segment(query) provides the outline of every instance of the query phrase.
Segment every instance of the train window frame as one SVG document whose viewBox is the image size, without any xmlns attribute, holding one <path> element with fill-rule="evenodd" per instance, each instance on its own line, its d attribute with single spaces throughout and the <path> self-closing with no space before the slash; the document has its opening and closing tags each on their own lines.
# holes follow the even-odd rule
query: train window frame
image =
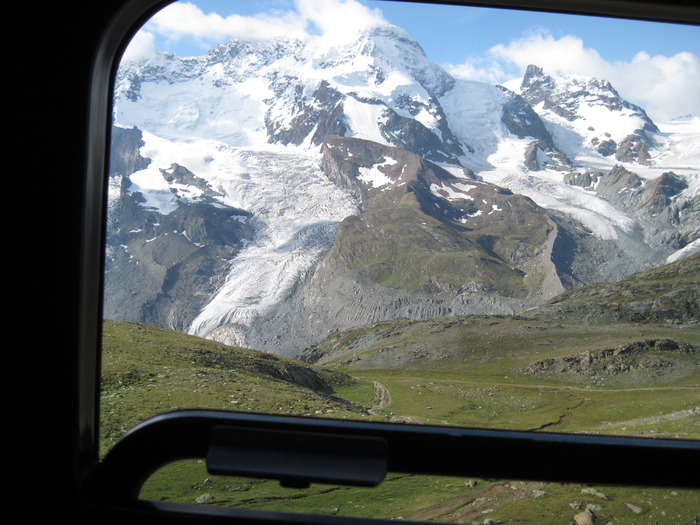
<svg viewBox="0 0 700 525">
<path fill-rule="evenodd" d="M 121 448 L 103 463 L 98 458 L 99 424 L 99 393 L 105 229 L 106 217 L 106 188 L 113 87 L 119 59 L 131 38 L 147 19 L 174 0 L 125 0 L 106 26 L 93 59 L 89 95 L 86 137 L 79 281 L 78 333 L 77 470 L 84 481 L 81 492 L 91 516 L 147 515 L 173 516 L 181 511 L 192 517 L 207 514 L 209 519 L 254 519 L 261 522 L 330 523 L 349 520 L 331 517 L 254 515 L 191 507 L 178 510 L 167 505 L 137 503 L 129 490 L 115 498 L 107 494 L 131 475 L 137 485 L 143 476 L 161 464 L 156 457 L 150 465 L 148 456 L 158 447 L 164 432 L 177 428 L 197 442 L 193 447 L 200 451 L 214 426 L 252 426 L 278 432 L 289 430 L 379 437 L 397 445 L 399 453 L 406 446 L 428 440 L 454 451 L 465 439 L 498 441 L 505 440 L 512 447 L 535 447 L 528 450 L 560 450 L 563 455 L 589 446 L 608 457 L 637 457 L 641 454 L 652 454 L 661 463 L 671 458 L 699 458 L 700 442 L 676 446 L 670 440 L 642 441 L 631 438 L 612 440 L 602 437 L 539 434 L 533 442 L 532 437 L 518 432 L 464 431 L 448 427 L 439 430 L 414 428 L 410 425 L 401 425 L 331 421 L 321 423 L 275 416 L 235 415 L 213 411 L 185 411 L 157 417 L 129 432 Z M 422 3 L 441 3 L 606 16 L 700 25 L 700 8 L 684 2 L 633 1 L 594 2 L 586 1 L 524 0 L 471 2 L 455 0 L 422 0 Z M 399 464 L 398 468 L 433 473 L 432 469 L 420 464 Z M 534 462 L 525 462 L 511 474 L 526 476 L 534 467 Z M 543 474 L 539 471 L 537 478 L 556 479 L 561 473 L 556 470 Z M 496 469 L 482 472 L 484 476 L 507 474 L 497 463 Z M 698 489 L 698 481 L 689 478 L 679 483 Z M 634 481 L 633 477 L 642 474 L 636 471 L 614 482 Z M 389 456 L 389 468 L 398 467 Z M 139 465 L 130 464 L 135 456 Z M 397 0 L 407 2 L 420 0 Z"/>
</svg>

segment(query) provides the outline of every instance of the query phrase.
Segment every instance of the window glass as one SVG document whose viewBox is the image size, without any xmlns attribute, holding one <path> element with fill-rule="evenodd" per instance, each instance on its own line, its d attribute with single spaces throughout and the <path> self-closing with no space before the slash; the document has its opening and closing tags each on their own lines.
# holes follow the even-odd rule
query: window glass
<svg viewBox="0 0 700 525">
<path fill-rule="evenodd" d="M 102 454 L 136 423 L 161 412 L 190 407 L 467 427 L 700 439 L 700 337 L 697 292 L 700 279 L 700 33 L 697 27 L 604 18 L 412 3 L 307 0 L 262 2 L 202 1 L 171 4 L 145 24 L 125 53 L 116 78 L 111 149 L 105 283 L 101 412 Z M 605 498 L 577 487 L 521 486 L 495 480 L 451 480 L 398 476 L 386 484 L 384 499 L 420 492 L 409 508 L 396 503 L 387 518 L 465 520 L 450 505 L 503 492 L 528 494 L 508 502 L 511 517 L 537 501 L 571 518 L 588 507 L 612 520 L 624 512 L 691 520 L 698 493 L 600 488 Z M 177 464 L 146 488 L 147 496 L 271 508 L 280 496 L 258 492 L 266 483 L 203 477 L 197 464 Z M 320 512 L 377 516 L 373 506 L 357 503 L 352 489 L 317 489 L 298 498 Z"/>
</svg>

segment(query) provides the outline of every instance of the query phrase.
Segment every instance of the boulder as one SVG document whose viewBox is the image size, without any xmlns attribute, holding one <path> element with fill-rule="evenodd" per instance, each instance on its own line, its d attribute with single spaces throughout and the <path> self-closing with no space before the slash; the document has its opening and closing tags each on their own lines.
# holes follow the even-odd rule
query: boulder
<svg viewBox="0 0 700 525">
<path fill-rule="evenodd" d="M 594 513 L 589 509 L 587 509 L 579 513 L 574 516 L 574 521 L 576 525 L 594 525 L 596 521 L 596 517 Z"/>
</svg>

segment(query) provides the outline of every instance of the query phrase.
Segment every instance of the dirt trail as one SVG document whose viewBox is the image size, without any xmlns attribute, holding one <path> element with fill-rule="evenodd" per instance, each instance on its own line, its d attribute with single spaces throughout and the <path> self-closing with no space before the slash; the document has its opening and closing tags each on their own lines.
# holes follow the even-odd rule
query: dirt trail
<svg viewBox="0 0 700 525">
<path fill-rule="evenodd" d="M 391 396 L 388 390 L 382 383 L 373 380 L 374 392 L 374 396 L 373 405 L 370 410 L 370 413 L 375 413 L 380 410 L 387 408 L 392 402 Z"/>
<path fill-rule="evenodd" d="M 392 402 L 392 397 L 387 387 L 378 381 L 373 381 L 374 389 L 374 394 L 373 405 L 369 410 L 369 414 L 378 415 L 378 411 L 388 408 Z M 406 416 L 391 414 L 389 415 L 384 415 L 387 421 L 395 422 L 399 422 L 420 424 L 419 420 L 411 416 Z"/>
</svg>

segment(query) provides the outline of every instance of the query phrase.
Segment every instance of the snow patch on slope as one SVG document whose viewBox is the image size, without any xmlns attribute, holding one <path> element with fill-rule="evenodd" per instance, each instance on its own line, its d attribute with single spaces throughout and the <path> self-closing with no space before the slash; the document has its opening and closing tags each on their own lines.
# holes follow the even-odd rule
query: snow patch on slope
<svg viewBox="0 0 700 525">
<path fill-rule="evenodd" d="M 700 253 L 700 239 L 695 240 L 680 250 L 668 256 L 666 262 L 669 263 L 679 260 L 696 253 Z"/>
<path fill-rule="evenodd" d="M 358 167 L 359 174 L 358 178 L 359 180 L 368 184 L 374 188 L 378 188 L 393 185 L 394 181 L 379 168 L 392 165 L 398 163 L 394 158 L 385 159 L 384 163 L 378 164 L 371 167 Z"/>
<path fill-rule="evenodd" d="M 452 89 L 439 100 L 454 134 L 462 143 L 470 145 L 475 151 L 461 159 L 465 165 L 477 172 L 490 167 L 485 159 L 497 150 L 500 141 L 507 133 L 501 120 L 505 98 L 504 93 L 495 86 L 485 83 L 462 80 L 458 80 Z"/>
<path fill-rule="evenodd" d="M 466 193 L 471 189 L 475 188 L 477 186 L 459 183 L 453 184 L 452 187 L 443 183 L 439 185 L 434 183 L 430 185 L 430 190 L 433 195 L 450 200 L 462 199 L 467 200 L 473 200 L 475 199 Z M 455 188 L 460 191 L 455 191 Z"/>
</svg>

